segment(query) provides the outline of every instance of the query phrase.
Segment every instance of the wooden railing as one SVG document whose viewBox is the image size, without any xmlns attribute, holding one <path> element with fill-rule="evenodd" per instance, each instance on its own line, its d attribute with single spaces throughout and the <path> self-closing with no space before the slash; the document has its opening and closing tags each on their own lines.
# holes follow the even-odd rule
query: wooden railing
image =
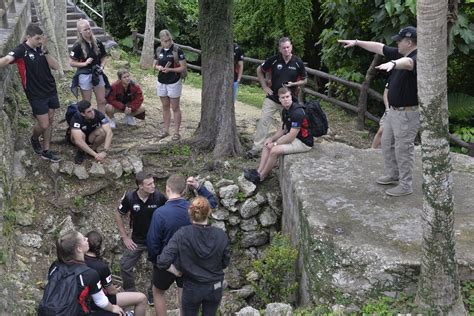
<svg viewBox="0 0 474 316">
<path fill-rule="evenodd" d="M 1 19 L 0 23 L 0 27 L 4 29 L 8 29 L 8 13 L 16 13 L 15 0 L 0 0 L 0 19 Z"/>
<path fill-rule="evenodd" d="M 314 87 L 312 87 L 308 84 L 302 89 L 304 93 L 320 98 L 325 101 L 343 108 L 350 111 L 357 113 L 359 112 L 359 107 L 337 99 L 332 94 L 332 83 L 337 83 L 352 89 L 358 90 L 360 93 L 365 92 L 369 96 L 378 101 L 383 103 L 383 95 L 368 87 L 364 87 L 362 84 L 346 80 L 324 72 L 322 71 L 306 67 L 306 70 L 309 76 L 313 76 Z M 449 134 L 449 140 L 456 145 L 467 148 L 470 156 L 474 156 L 474 143 L 468 143 L 461 140 L 453 135 Z M 140 40 L 143 41 L 145 35 L 132 31 L 133 49 L 134 52 L 140 54 Z M 326 79 L 329 82 L 328 89 L 323 93 L 318 92 L 319 89 L 318 84 L 320 78 Z M 175 43 L 175 45 L 186 51 L 192 52 L 201 55 L 201 50 L 188 46 Z M 265 60 L 244 57 L 244 62 L 255 64 L 261 64 Z M 365 110 L 365 117 L 377 123 L 381 120 L 369 112 Z M 257 76 L 244 75 L 241 77 L 246 80 L 259 82 Z M 202 67 L 188 63 L 189 68 L 200 72 Z M 358 105 L 361 106 L 365 109 L 367 108 L 367 103 Z M 155 43 L 160 43 L 160 39 L 154 38 Z"/>
</svg>

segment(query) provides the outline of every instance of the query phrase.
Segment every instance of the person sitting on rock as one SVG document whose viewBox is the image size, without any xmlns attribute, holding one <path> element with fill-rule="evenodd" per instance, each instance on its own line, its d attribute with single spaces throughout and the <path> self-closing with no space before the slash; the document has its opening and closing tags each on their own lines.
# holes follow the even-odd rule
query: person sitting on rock
<svg viewBox="0 0 474 316">
<path fill-rule="evenodd" d="M 87 266 L 97 271 L 99 275 L 101 284 L 104 292 L 111 303 L 119 306 L 123 308 L 133 306 L 134 310 L 133 315 L 127 312 L 126 315 L 145 316 L 146 312 L 146 297 L 143 293 L 137 292 L 120 292 L 118 288 L 112 283 L 112 274 L 110 269 L 106 262 L 101 258 L 102 238 L 101 234 L 96 231 L 90 231 L 84 236 L 88 239 L 89 249 L 84 256 L 84 260 Z M 92 304 L 92 309 L 93 313 L 102 310 L 94 304 Z"/>
<path fill-rule="evenodd" d="M 110 119 L 110 128 L 116 128 L 116 122 L 114 114 L 119 112 L 125 114 L 125 124 L 132 126 L 136 125 L 135 118 L 141 119 L 145 119 L 145 109 L 142 105 L 143 101 L 143 94 L 139 85 L 132 81 L 128 70 L 123 69 L 117 72 L 118 80 L 112 84 L 110 93 L 107 98 L 106 113 Z"/>
<path fill-rule="evenodd" d="M 93 109 L 90 102 L 85 100 L 77 102 L 77 111 L 68 122 L 70 129 L 70 135 L 69 139 L 72 144 L 76 146 L 78 150 L 74 160 L 76 164 L 80 164 L 84 161 L 86 153 L 95 158 L 96 161 L 100 162 L 104 161 L 111 146 L 112 138 L 113 134 L 107 117 L 102 113 L 95 109 Z M 98 148 L 103 144 L 103 150 L 98 152 Z"/>
<path fill-rule="evenodd" d="M 259 184 L 265 179 L 276 164 L 279 156 L 289 154 L 305 152 L 309 151 L 313 146 L 313 138 L 309 131 L 309 121 L 302 107 L 292 99 L 291 91 L 287 87 L 283 87 L 278 90 L 279 101 L 283 107 L 282 116 L 283 123 L 281 129 L 277 131 L 274 135 L 265 140 L 262 152 L 260 162 L 258 169 L 244 170 L 244 177 L 248 180 L 255 184 Z"/>
</svg>

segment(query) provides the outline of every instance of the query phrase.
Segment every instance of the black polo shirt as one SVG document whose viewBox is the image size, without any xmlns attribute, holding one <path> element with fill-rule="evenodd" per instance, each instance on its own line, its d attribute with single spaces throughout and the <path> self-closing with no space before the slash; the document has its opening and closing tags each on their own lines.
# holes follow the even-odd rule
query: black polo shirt
<svg viewBox="0 0 474 316">
<path fill-rule="evenodd" d="M 296 137 L 300 140 L 306 145 L 313 148 L 313 138 L 310 134 L 309 129 L 309 121 L 307 117 L 303 108 L 297 103 L 293 103 L 288 110 L 283 109 L 282 114 L 283 127 L 286 135 L 292 128 L 300 129 Z"/>
<path fill-rule="evenodd" d="M 416 66 L 417 50 L 415 50 L 405 57 L 413 59 L 414 67 L 412 71 L 395 69 L 391 71 L 389 79 L 388 97 L 389 105 L 395 107 L 413 106 L 418 105 L 417 84 L 417 77 Z M 390 47 L 385 45 L 383 48 L 383 55 L 390 59 L 395 60 L 404 57 L 404 56 L 399 53 L 397 48 Z"/>
<path fill-rule="evenodd" d="M 238 79 L 238 75 L 240 66 L 238 63 L 239 61 L 243 61 L 244 59 L 244 54 L 242 50 L 238 44 L 235 43 L 233 44 L 234 48 L 233 56 L 234 58 L 234 81 L 235 83 Z"/>
<path fill-rule="evenodd" d="M 303 63 L 301 59 L 293 55 L 290 60 L 286 64 L 281 54 L 278 54 L 268 59 L 263 63 L 261 65 L 261 69 L 265 72 L 270 72 L 271 76 L 270 86 L 273 92 L 272 96 L 266 96 L 275 102 L 279 103 L 278 96 L 278 90 L 282 87 L 284 83 L 291 82 L 295 82 L 307 78 L 307 74 Z M 297 87 L 289 87 L 294 97 L 296 96 L 296 91 Z"/>
<path fill-rule="evenodd" d="M 101 112 L 95 109 L 93 109 L 95 113 L 93 120 L 87 120 L 79 111 L 75 113 L 71 119 L 70 124 L 71 129 L 79 129 L 88 136 L 97 128 L 105 124 L 109 123 L 107 117 Z"/>
<path fill-rule="evenodd" d="M 168 49 L 163 48 L 155 53 L 155 59 L 157 60 L 158 64 L 164 67 L 169 63 L 168 68 L 175 68 L 179 67 L 179 64 L 175 64 L 175 60 L 173 54 L 174 44 Z M 177 82 L 180 78 L 180 73 L 172 72 L 164 73 L 160 71 L 158 74 L 158 82 L 165 84 L 172 84 Z M 177 48 L 178 61 L 185 60 L 185 56 L 181 48 Z"/>
<path fill-rule="evenodd" d="M 147 235 L 154 211 L 166 203 L 167 199 L 164 195 L 157 190 L 152 194 L 150 194 L 148 198 L 144 203 L 138 196 L 137 190 L 127 192 L 124 196 L 118 209 L 121 215 L 125 215 L 130 211 L 130 225 L 132 229 L 132 239 L 135 243 L 146 244 Z"/>
<path fill-rule="evenodd" d="M 84 62 L 89 58 L 93 58 L 93 62 L 85 67 L 78 67 L 78 69 L 87 69 L 92 70 L 93 66 L 101 64 L 101 59 L 107 55 L 104 45 L 101 41 L 97 40 L 98 54 L 97 54 L 89 43 L 85 42 L 86 46 L 86 50 L 87 54 L 85 56 L 81 45 L 78 41 L 75 43 L 70 53 L 70 57 L 75 61 Z"/>
<path fill-rule="evenodd" d="M 17 64 L 23 88 L 28 99 L 33 100 L 44 99 L 56 94 L 57 94 L 56 84 L 45 56 L 40 48 L 33 49 L 23 42 L 7 54 L 14 58 L 13 63 Z"/>
</svg>

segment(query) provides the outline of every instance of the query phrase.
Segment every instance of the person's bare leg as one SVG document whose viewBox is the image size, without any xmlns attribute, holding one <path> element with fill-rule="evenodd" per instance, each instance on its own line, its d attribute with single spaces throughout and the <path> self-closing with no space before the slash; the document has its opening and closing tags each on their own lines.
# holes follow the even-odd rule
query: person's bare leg
<svg viewBox="0 0 474 316">
<path fill-rule="evenodd" d="M 155 310 L 156 316 L 166 316 L 167 314 L 167 310 L 165 296 L 165 291 L 159 289 L 154 286 L 153 287 L 153 299 L 155 307 Z"/>
<path fill-rule="evenodd" d="M 169 132 L 170 123 L 171 119 L 170 98 L 169 97 L 160 97 L 161 103 L 162 101 L 163 113 L 163 131 L 165 132 Z"/>
<path fill-rule="evenodd" d="M 105 109 L 107 115 L 110 119 L 114 119 L 115 117 L 114 118 L 115 113 L 122 112 L 112 106 L 111 104 L 106 104 Z"/>
<path fill-rule="evenodd" d="M 90 102 L 92 98 L 92 90 L 83 90 L 81 89 L 82 100 L 88 101 Z"/>
<path fill-rule="evenodd" d="M 279 156 L 283 154 L 283 149 L 278 146 L 274 146 L 270 151 L 266 160 L 266 162 L 263 168 L 259 172 L 261 181 L 262 180 L 264 180 L 275 166 L 277 162 Z"/>
<path fill-rule="evenodd" d="M 121 292 L 117 294 L 117 304 L 121 307 L 134 306 L 134 312 L 135 316 L 145 316 L 146 314 L 146 310 L 147 300 L 145 294 L 138 292 Z"/>
<path fill-rule="evenodd" d="M 32 138 L 35 139 L 39 139 L 39 137 L 43 135 L 43 139 L 45 131 L 49 128 L 49 113 L 45 114 L 39 115 L 35 115 L 37 122 L 33 128 L 32 134 Z M 45 145 L 46 145 L 44 142 L 43 148 L 43 150 L 46 150 Z M 48 150 L 49 148 L 49 141 L 48 143 Z"/>
<path fill-rule="evenodd" d="M 181 118 L 182 116 L 180 107 L 179 102 L 180 104 L 180 97 L 176 98 L 170 98 L 170 105 L 173 112 L 174 126 L 174 134 L 179 134 L 180 127 L 181 123 Z"/>
<path fill-rule="evenodd" d="M 93 88 L 96 99 L 97 104 L 97 108 L 100 112 L 105 113 L 106 102 L 105 95 L 105 87 L 103 86 L 97 86 Z"/>
<path fill-rule="evenodd" d="M 45 150 L 45 151 L 50 149 L 50 145 L 52 137 L 52 133 L 54 117 L 55 110 L 53 109 L 49 109 L 48 114 L 48 126 L 43 132 L 43 150 Z"/>
<path fill-rule="evenodd" d="M 92 144 L 90 146 L 94 151 L 98 150 L 96 149 L 105 142 L 106 134 L 102 127 L 101 127 L 99 128 L 98 128 L 91 133 L 88 138 L 90 144 Z"/>
<path fill-rule="evenodd" d="M 258 174 L 261 174 L 267 162 L 270 151 L 264 144 L 264 146 L 262 150 L 261 157 L 258 169 L 256 170 L 260 173 Z"/>
</svg>

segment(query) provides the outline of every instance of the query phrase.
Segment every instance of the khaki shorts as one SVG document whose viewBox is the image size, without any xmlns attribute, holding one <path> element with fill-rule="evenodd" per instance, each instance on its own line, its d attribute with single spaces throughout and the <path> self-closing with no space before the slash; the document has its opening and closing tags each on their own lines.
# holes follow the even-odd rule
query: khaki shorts
<svg viewBox="0 0 474 316">
<path fill-rule="evenodd" d="M 79 83 L 80 89 L 85 91 L 90 90 L 93 88 L 92 81 L 92 74 L 80 74 L 79 77 Z M 105 86 L 105 83 L 102 75 L 100 75 L 99 78 L 99 83 L 100 84 L 96 85 L 102 87 Z"/>
<path fill-rule="evenodd" d="M 181 79 L 176 82 L 177 83 L 169 84 L 165 84 L 158 82 L 157 83 L 157 95 L 160 97 L 178 98 L 181 96 L 182 88 L 182 84 Z"/>
<path fill-rule="evenodd" d="M 302 141 L 297 138 L 296 138 L 290 143 L 288 144 L 278 145 L 282 147 L 284 154 L 289 154 L 305 152 L 309 151 L 313 147 L 308 146 L 302 142 Z"/>
</svg>

